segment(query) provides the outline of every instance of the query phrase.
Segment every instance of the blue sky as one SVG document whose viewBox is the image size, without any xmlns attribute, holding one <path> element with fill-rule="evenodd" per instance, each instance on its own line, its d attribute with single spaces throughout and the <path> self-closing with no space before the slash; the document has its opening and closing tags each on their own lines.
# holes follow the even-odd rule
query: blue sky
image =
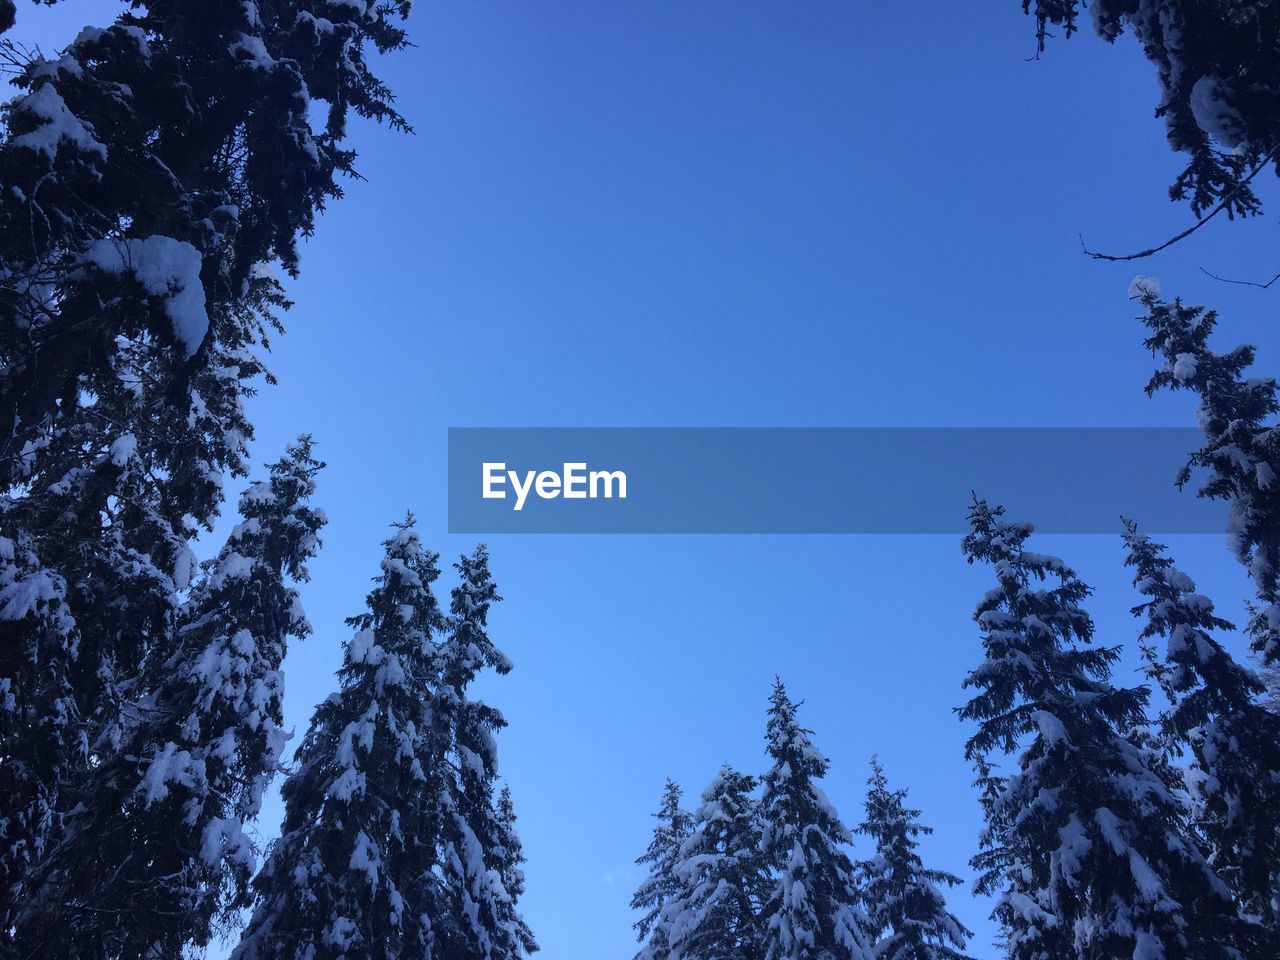
<svg viewBox="0 0 1280 960">
<path fill-rule="evenodd" d="M 1167 253 L 1136 265 L 1087 261 L 1077 239 L 1115 251 L 1147 246 L 1185 227 L 1190 213 L 1165 197 L 1179 164 L 1154 117 L 1156 77 L 1129 37 L 1112 48 L 1086 33 L 1034 60 L 1033 26 L 1015 4 L 683 3 L 420 1 L 411 30 L 416 45 L 381 64 L 417 136 L 354 125 L 364 176 L 322 219 L 289 292 L 297 302 L 271 363 L 282 383 L 253 401 L 259 465 L 299 432 L 312 431 L 327 462 L 318 497 L 332 519 L 303 599 L 317 632 L 288 659 L 288 717 L 300 731 L 333 683 L 347 616 L 360 611 L 388 524 L 413 509 L 427 542 L 449 559 L 473 544 L 446 534 L 445 445 L 448 426 L 1189 425 L 1190 398 L 1142 395 L 1152 365 L 1125 289 L 1137 271 L 1161 277 L 1166 293 L 1221 307 L 1220 343 L 1257 342 L 1265 373 L 1280 368 L 1275 292 L 1221 284 L 1199 270 L 1262 280 L 1276 272 L 1273 220 L 1214 224 Z M 634 950 L 628 902 L 665 775 L 698 794 L 724 760 L 760 772 L 765 703 L 773 675 L 783 676 L 833 764 L 826 790 L 849 822 L 857 821 L 872 752 L 938 831 L 923 846 L 930 863 L 965 875 L 980 821 L 953 709 L 964 697 L 959 681 L 981 654 L 970 614 L 990 575 L 963 565 L 956 537 L 494 536 L 489 542 L 502 595 L 492 632 L 518 669 L 483 689 L 512 722 L 500 743 L 529 858 L 525 914 L 554 960 L 623 960 Z M 1117 537 L 1043 537 L 1093 584 L 1100 640 L 1133 645 L 1132 596 Z M 1249 587 L 1217 537 L 1173 537 L 1179 563 L 1235 618 Z M 24 6 L 14 36 L 52 48 L 119 9 L 105 0 L 74 0 L 43 11 Z M 961 889 L 951 897 L 981 957 L 992 957 L 989 905 Z M 955 504 L 963 512 L 969 486 L 955 476 Z"/>
</svg>

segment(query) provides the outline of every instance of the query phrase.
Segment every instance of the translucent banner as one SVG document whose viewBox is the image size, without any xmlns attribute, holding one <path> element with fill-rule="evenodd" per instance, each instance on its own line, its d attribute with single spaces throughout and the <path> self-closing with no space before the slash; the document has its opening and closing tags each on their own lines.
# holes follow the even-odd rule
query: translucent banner
<svg viewBox="0 0 1280 960">
<path fill-rule="evenodd" d="M 453 428 L 449 430 L 448 500 L 450 533 L 962 533 L 966 528 L 967 508 L 973 494 L 1007 506 L 1010 517 L 1030 521 L 1043 533 L 1116 533 L 1126 515 L 1153 533 L 1224 533 L 1226 506 L 1174 487 L 1174 475 L 1203 440 L 1197 430 L 1175 428 Z"/>
</svg>

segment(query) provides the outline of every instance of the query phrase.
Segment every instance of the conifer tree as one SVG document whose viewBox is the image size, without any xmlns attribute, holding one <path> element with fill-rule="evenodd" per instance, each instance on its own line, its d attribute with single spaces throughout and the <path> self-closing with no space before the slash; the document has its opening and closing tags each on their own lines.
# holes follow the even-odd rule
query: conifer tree
<svg viewBox="0 0 1280 960">
<path fill-rule="evenodd" d="M 979 726 L 965 748 L 970 759 L 984 762 L 990 753 L 1017 754 L 1017 772 L 1006 780 L 989 782 L 999 793 L 985 803 L 990 837 L 977 865 L 986 870 L 979 886 L 999 893 L 994 915 L 1001 925 L 1009 960 L 1073 957 L 1088 960 L 1131 956 L 1194 960 L 1240 956 L 1235 908 L 1225 883 L 1215 875 L 1187 833 L 1179 797 L 1124 732 L 1143 724 L 1147 690 L 1115 688 L 1108 680 L 1117 649 L 1092 645 L 1093 623 L 1081 605 L 1091 591 L 1062 560 L 1027 550 L 1030 525 L 1005 521 L 1002 510 L 975 498 L 970 514 L 971 530 L 962 543 L 967 560 L 992 565 L 998 585 L 984 596 L 973 617 L 982 631 L 985 660 L 964 681 L 977 692 L 958 713 Z"/>
<path fill-rule="evenodd" d="M 443 778 L 440 862 L 448 915 L 438 930 L 444 956 L 464 960 L 507 960 L 537 949 L 532 934 L 517 911 L 513 894 L 502 884 L 503 851 L 510 838 L 499 821 L 494 795 L 498 759 L 494 734 L 507 724 L 499 710 L 468 695 L 467 689 L 482 669 L 491 668 L 501 675 L 510 671 L 511 663 L 488 636 L 487 621 L 491 605 L 501 599 L 490 576 L 487 547 L 480 545 L 470 556 L 463 556 L 454 565 L 461 579 L 452 592 L 447 636 L 439 652 L 441 677 L 434 703 L 436 726 L 447 749 L 441 760 Z"/>
<path fill-rule="evenodd" d="M 868 922 L 860 902 L 853 865 L 846 850 L 853 837 L 817 784 L 827 773 L 828 761 L 810 741 L 810 733 L 796 719 L 796 705 L 789 699 L 781 680 L 776 681 L 771 695 L 766 740 L 772 766 L 763 778 L 762 815 L 762 848 L 775 877 L 763 911 L 766 960 L 868 960 L 872 955 L 868 935 Z"/>
<path fill-rule="evenodd" d="M 1265 685 L 1253 672 L 1234 660 L 1212 633 L 1234 629 L 1230 623 L 1215 615 L 1211 600 L 1195 592 L 1195 583 L 1164 554 L 1164 547 L 1151 541 L 1129 520 L 1126 525 L 1127 565 L 1134 568 L 1134 586 L 1146 599 L 1132 611 L 1146 620 L 1142 636 L 1167 640 L 1166 678 L 1175 699 L 1164 723 L 1171 741 L 1190 750 L 1193 775 L 1189 779 L 1196 803 L 1195 822 L 1216 871 L 1231 885 L 1244 916 L 1258 918 L 1270 932 L 1272 948 L 1280 953 L 1275 898 L 1280 882 L 1280 733 L 1280 718 L 1260 704 Z"/>
<path fill-rule="evenodd" d="M 1280 507 L 1277 500 L 1277 478 L 1280 474 L 1280 440 L 1272 421 L 1280 406 L 1275 379 L 1245 375 L 1255 359 L 1254 347 L 1245 344 L 1223 354 L 1209 348 L 1208 340 L 1217 323 L 1217 312 L 1160 300 L 1156 288 L 1145 284 L 1140 291 L 1147 314 L 1142 320 L 1151 333 L 1144 344 L 1164 361 L 1145 387 L 1149 396 L 1161 389 L 1192 391 L 1200 396 L 1195 419 L 1205 438 L 1202 447 L 1194 453 L 1178 477 L 1179 486 L 1190 481 L 1193 470 L 1203 469 L 1209 474 L 1198 496 L 1229 502 L 1228 544 L 1253 579 L 1258 604 L 1247 626 L 1255 650 L 1264 665 L 1280 661 Z"/>
<path fill-rule="evenodd" d="M 693 817 L 681 804 L 682 792 L 678 785 L 668 777 L 659 808 L 652 816 L 657 820 L 651 841 L 645 851 L 635 862 L 648 868 L 650 874 L 640 884 L 631 900 L 631 908 L 644 913 L 633 925 L 637 932 L 637 941 L 643 944 L 635 960 L 666 960 L 671 954 L 669 924 L 664 918 L 664 908 L 680 894 L 682 885 L 677 878 L 676 867 L 680 860 L 682 846 L 693 832 Z"/>
<path fill-rule="evenodd" d="M 284 742 L 281 668 L 289 638 L 303 638 L 309 629 L 290 581 L 306 580 L 306 562 L 316 551 L 323 514 L 309 505 L 319 464 L 312 455 L 310 440 L 305 437 L 271 468 L 269 481 L 252 484 L 240 498 L 242 519 L 217 557 L 208 564 L 179 615 L 169 644 L 151 651 L 119 731 L 120 746 L 64 789 L 76 804 L 58 826 L 55 849 L 27 883 L 32 889 L 15 926 L 20 954 L 113 957 L 178 956 L 186 943 L 206 946 L 217 926 L 243 904 L 257 854 L 244 829 L 258 813 L 264 789 L 277 771 Z"/>
<path fill-rule="evenodd" d="M 430 588 L 438 576 L 437 556 L 422 548 L 410 517 L 384 543 L 385 553 L 365 612 L 347 620 L 354 633 L 345 646 L 340 689 L 320 704 L 299 750 L 296 769 L 282 785 L 286 812 L 281 834 L 254 883 L 258 904 L 233 956 L 237 960 L 339 960 L 343 958 L 440 957 L 437 926 L 445 898 L 435 852 L 440 831 L 442 771 L 433 732 L 431 701 L 438 669 L 433 633 L 442 629 L 444 619 Z"/>
<path fill-rule="evenodd" d="M 875 840 L 876 856 L 858 864 L 876 960 L 970 960 L 963 952 L 971 933 L 947 908 L 941 887 L 961 884 L 960 878 L 946 872 L 925 868 L 917 849 L 917 838 L 933 831 L 919 822 L 920 811 L 906 807 L 906 790 L 891 790 L 880 763 L 874 757 L 865 808 L 867 817 L 858 829 Z"/>
<path fill-rule="evenodd" d="M 525 862 L 523 847 L 515 827 L 516 817 L 509 787 L 505 783 L 499 793 L 496 814 L 498 843 L 495 847 L 495 855 L 499 864 L 498 870 L 500 882 L 508 897 L 501 906 L 499 921 L 501 925 L 512 932 L 525 953 L 530 954 L 539 949 L 532 932 L 518 912 L 518 901 L 525 891 L 525 876 L 521 865 Z"/>
<path fill-rule="evenodd" d="M 761 846 L 759 808 L 753 796 L 756 780 L 725 765 L 702 794 L 702 803 L 695 815 L 695 831 L 684 840 L 674 871 L 679 890 L 663 907 L 663 930 L 670 939 L 670 957 L 704 960 L 755 960 L 763 955 L 765 935 L 760 918 L 764 900 L 772 890 L 767 865 Z"/>
</svg>

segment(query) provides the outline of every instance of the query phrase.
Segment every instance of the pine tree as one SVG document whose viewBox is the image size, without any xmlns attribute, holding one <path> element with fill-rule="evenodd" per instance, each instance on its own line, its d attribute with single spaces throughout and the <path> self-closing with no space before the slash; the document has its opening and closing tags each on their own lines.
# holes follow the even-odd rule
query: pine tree
<svg viewBox="0 0 1280 960">
<path fill-rule="evenodd" d="M 1190 390 L 1200 397 L 1195 419 L 1204 436 L 1204 445 L 1194 453 L 1177 478 L 1180 486 L 1191 481 L 1192 470 L 1205 469 L 1209 474 L 1198 496 L 1229 502 L 1228 541 L 1233 554 L 1246 566 L 1254 582 L 1258 606 L 1247 625 L 1254 647 L 1264 665 L 1280 660 L 1280 512 L 1276 497 L 1276 479 L 1280 474 L 1280 438 L 1269 422 L 1280 409 L 1275 379 L 1245 376 L 1256 355 L 1253 346 L 1244 345 L 1224 354 L 1212 351 L 1207 342 L 1218 321 L 1214 311 L 1161 301 L 1155 288 L 1145 287 L 1141 299 L 1148 312 L 1142 320 L 1151 332 L 1144 344 L 1165 361 L 1146 385 L 1149 396 L 1159 389 Z"/>
<path fill-rule="evenodd" d="M 660 807 L 652 816 L 657 820 L 651 841 L 645 851 L 635 862 L 648 868 L 650 874 L 640 884 L 631 900 L 631 909 L 645 912 L 633 926 L 637 932 L 637 941 L 644 945 L 636 955 L 636 960 L 666 960 L 671 954 L 669 927 L 663 916 L 664 908 L 680 894 L 682 887 L 676 876 L 676 866 L 679 862 L 682 845 L 693 832 L 693 817 L 681 806 L 682 790 L 674 781 L 667 778 Z"/>
<path fill-rule="evenodd" d="M 310 439 L 304 438 L 271 468 L 269 481 L 251 485 L 240 498 L 242 520 L 192 591 L 166 649 L 152 651 L 119 733 L 121 746 L 84 774 L 67 792 L 76 805 L 58 826 L 55 849 L 28 881 L 33 890 L 16 922 L 19 954 L 111 957 L 178 956 L 186 943 L 206 946 L 219 925 L 243 905 L 257 854 L 244 829 L 258 813 L 265 788 L 276 772 L 287 735 L 283 729 L 281 668 L 289 638 L 303 638 L 309 629 L 290 581 L 306 580 L 306 561 L 316 552 L 323 515 L 309 505 L 320 464 L 312 457 Z"/>
<path fill-rule="evenodd" d="M 1091 591 L 1061 560 L 1027 550 L 1030 525 L 1005 521 L 1002 510 L 975 498 L 970 515 L 971 529 L 963 544 L 967 561 L 992 565 L 998 584 L 981 601 L 973 617 L 982 630 L 985 659 L 964 681 L 978 692 L 958 713 L 979 726 L 965 748 L 970 759 L 984 763 L 992 751 L 1017 755 L 1017 773 L 989 784 L 1000 792 L 986 802 L 989 838 L 975 866 L 985 870 L 979 887 L 999 893 L 994 915 L 1002 926 L 1009 960 L 1073 957 L 1088 960 L 1131 956 L 1194 960 L 1237 957 L 1235 910 L 1225 883 L 1215 875 L 1187 834 L 1179 797 L 1124 732 L 1145 723 L 1146 688 L 1124 689 L 1110 685 L 1109 675 L 1119 651 L 1093 645 L 1093 623 L 1081 605 Z"/>
<path fill-rule="evenodd" d="M 1129 31 L 1157 72 L 1161 93 L 1156 115 L 1163 119 L 1169 145 L 1189 160 L 1169 191 L 1173 200 L 1188 200 L 1197 219 L 1221 207 L 1232 218 L 1260 213 L 1261 203 L 1250 184 L 1253 175 L 1267 166 L 1280 137 L 1274 105 L 1280 73 L 1280 16 L 1272 4 L 1255 0 L 1215 3 L 1179 0 L 1021 0 L 1024 11 L 1036 17 L 1038 46 L 1042 52 L 1051 27 L 1061 27 L 1069 38 L 1076 30 L 1083 10 L 1098 35 L 1110 42 Z"/>
<path fill-rule="evenodd" d="M 816 783 L 825 776 L 829 763 L 810 741 L 810 733 L 796 719 L 796 705 L 788 698 L 781 680 L 776 680 L 771 696 L 766 741 L 772 766 L 763 779 L 762 814 L 762 847 L 775 878 L 763 911 L 766 960 L 868 960 L 872 956 L 868 938 L 868 922 L 861 905 L 853 867 L 846 850 L 853 837 Z"/>
<path fill-rule="evenodd" d="M 461 578 L 452 593 L 447 635 L 440 651 L 441 679 L 434 706 L 437 725 L 448 748 L 441 761 L 444 776 L 440 863 L 448 909 L 439 931 L 443 954 L 453 960 L 513 960 L 536 948 L 532 934 L 517 911 L 513 893 L 501 882 L 507 831 L 499 823 L 493 795 L 497 772 L 497 750 L 494 734 L 507 724 L 500 712 L 484 702 L 470 698 L 466 690 L 485 667 L 506 675 L 512 664 L 488 637 L 487 622 L 490 605 L 500 600 L 490 574 L 487 549 L 481 544 L 470 556 L 463 556 L 454 565 Z"/>
<path fill-rule="evenodd" d="M 759 809 L 752 795 L 756 787 L 756 779 L 741 773 L 726 764 L 702 794 L 702 803 L 695 815 L 695 831 L 683 841 L 673 872 L 679 890 L 663 907 L 663 930 L 670 942 L 669 956 L 705 960 L 755 960 L 763 955 L 765 937 L 760 918 L 764 899 L 770 892 L 770 878 L 762 849 Z M 653 955 L 642 950 L 641 957 Z"/>
<path fill-rule="evenodd" d="M 496 812 L 497 835 L 498 841 L 495 847 L 495 855 L 499 864 L 498 871 L 501 884 L 507 895 L 499 919 L 501 924 L 514 933 L 522 950 L 529 955 L 539 949 L 532 932 L 517 911 L 518 902 L 525 892 L 525 877 L 521 866 L 525 861 L 523 847 L 515 828 L 516 818 L 509 788 L 505 783 L 499 794 Z"/>
<path fill-rule="evenodd" d="M 941 886 L 956 886 L 962 881 L 950 873 L 925 868 L 917 850 L 917 837 L 933 832 L 919 822 L 920 811 L 906 807 L 906 790 L 891 790 L 880 763 L 874 757 L 865 808 L 867 817 L 858 830 L 875 840 L 876 856 L 858 864 L 876 960 L 970 960 L 962 951 L 972 934 L 947 908 Z"/>
<path fill-rule="evenodd" d="M 1275 812 L 1280 809 L 1280 719 L 1259 702 L 1266 688 L 1253 672 L 1236 662 L 1214 637 L 1212 632 L 1232 630 L 1232 624 L 1215 615 L 1211 600 L 1195 592 L 1195 583 L 1131 522 L 1126 522 L 1127 565 L 1134 568 L 1134 585 L 1147 600 L 1133 608 L 1135 616 L 1145 617 L 1144 639 L 1163 638 L 1167 641 L 1166 676 L 1175 700 L 1164 722 L 1170 739 L 1191 752 L 1193 775 L 1189 778 L 1196 802 L 1196 827 L 1207 843 L 1211 864 L 1232 887 L 1244 915 L 1259 918 L 1270 933 L 1274 950 L 1280 951 L 1274 893 L 1280 888 L 1280 825 Z"/>
<path fill-rule="evenodd" d="M 358 957 L 379 958 L 449 956 L 438 950 L 436 925 L 445 897 L 437 869 L 436 840 L 440 833 L 442 771 L 434 738 L 431 703 L 438 667 L 433 634 L 443 628 L 443 616 L 430 589 L 438 575 L 437 556 L 423 549 L 410 517 L 384 542 L 385 554 L 365 612 L 348 620 L 354 634 L 344 648 L 340 690 L 320 704 L 297 754 L 297 767 L 281 788 L 286 810 L 281 837 L 274 843 L 262 872 L 254 880 L 258 904 L 233 956 L 237 960 L 340 960 Z"/>
</svg>

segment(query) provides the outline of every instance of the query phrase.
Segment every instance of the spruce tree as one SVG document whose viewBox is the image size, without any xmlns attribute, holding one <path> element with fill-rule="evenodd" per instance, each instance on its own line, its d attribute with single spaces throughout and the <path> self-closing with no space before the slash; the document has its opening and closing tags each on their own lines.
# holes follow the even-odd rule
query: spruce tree
<svg viewBox="0 0 1280 960">
<path fill-rule="evenodd" d="M 423 549 L 410 517 L 384 543 L 385 553 L 364 613 L 347 620 L 354 633 L 345 645 L 340 689 L 319 705 L 296 757 L 297 768 L 282 785 L 285 815 L 282 831 L 254 884 L 258 904 L 233 956 L 237 960 L 339 960 L 353 958 L 439 958 L 437 922 L 445 900 L 436 855 L 442 809 L 439 752 L 432 731 L 432 698 L 439 669 L 433 634 L 442 629 L 444 619 L 430 588 L 438 576 L 437 556 Z"/>
<path fill-rule="evenodd" d="M 1145 723 L 1146 688 L 1122 689 L 1108 682 L 1118 650 L 1093 645 L 1093 623 L 1081 605 L 1091 591 L 1062 560 L 1027 550 L 1030 525 L 1005 521 L 1002 510 L 975 498 L 963 547 L 967 561 L 991 564 L 998 584 L 983 597 L 973 617 L 982 631 L 985 660 L 964 681 L 977 692 L 958 713 L 979 726 L 965 747 L 969 758 L 984 764 L 990 753 L 1017 754 L 1017 773 L 1002 781 L 988 780 L 1000 792 L 986 803 L 989 836 L 976 866 L 986 869 L 979 887 L 999 893 L 994 915 L 1001 925 L 1009 960 L 1074 957 L 1086 960 L 1133 956 L 1193 960 L 1238 957 L 1238 927 L 1229 891 L 1188 836 L 1180 797 L 1124 732 Z"/>
<path fill-rule="evenodd" d="M 507 895 L 505 901 L 501 904 L 500 923 L 515 936 L 520 948 L 528 955 L 539 949 L 533 934 L 518 912 L 518 903 L 525 891 L 525 878 L 522 865 L 525 861 L 522 844 L 515 827 L 516 817 L 509 787 L 505 783 L 498 796 L 496 812 L 497 835 L 498 841 L 494 849 L 500 882 Z"/>
<path fill-rule="evenodd" d="M 1260 703 L 1266 688 L 1258 676 L 1232 658 L 1212 633 L 1234 629 L 1230 623 L 1215 615 L 1212 601 L 1195 592 L 1195 583 L 1164 554 L 1164 547 L 1147 539 L 1130 520 L 1126 525 L 1127 565 L 1134 568 L 1134 586 L 1146 599 L 1132 611 L 1145 619 L 1143 638 L 1164 638 L 1167 644 L 1165 673 L 1174 701 L 1164 723 L 1170 740 L 1191 752 L 1192 775 L 1188 778 L 1196 801 L 1195 825 L 1207 844 L 1211 864 L 1231 886 L 1246 917 L 1258 918 L 1270 934 L 1273 950 L 1280 951 L 1275 900 L 1280 884 L 1280 785 L 1280 719 Z"/>
<path fill-rule="evenodd" d="M 634 862 L 649 869 L 649 875 L 640 884 L 631 900 L 631 908 L 644 913 L 633 926 L 637 932 L 637 941 L 643 945 L 636 955 L 636 960 L 666 960 L 671 954 L 669 924 L 664 917 L 664 908 L 681 893 L 682 885 L 676 876 L 676 866 L 680 860 L 682 846 L 693 832 L 693 817 L 681 804 L 682 792 L 678 785 L 668 777 L 659 808 L 652 816 L 657 820 L 649 846 Z"/>
<path fill-rule="evenodd" d="M 852 863 L 846 850 L 853 837 L 817 784 L 826 774 L 829 762 L 810 741 L 810 733 L 796 719 L 796 705 L 789 699 L 781 680 L 776 681 L 771 695 L 766 740 L 772 766 L 763 778 L 761 846 L 775 877 L 763 910 L 766 960 L 868 960 L 872 956 L 866 916 L 861 905 Z"/>
<path fill-rule="evenodd" d="M 309 629 L 290 581 L 306 580 L 306 562 L 316 551 L 323 515 L 309 505 L 320 464 L 312 457 L 310 439 L 304 438 L 271 468 L 269 481 L 252 484 L 240 498 L 242 519 L 217 557 L 209 562 L 177 617 L 170 643 L 149 653 L 118 733 L 120 746 L 64 789 L 73 807 L 58 826 L 55 848 L 28 880 L 29 897 L 15 923 L 19 954 L 114 957 L 177 956 L 188 942 L 202 947 L 244 901 L 257 854 L 245 830 L 258 812 L 264 790 L 277 771 L 284 742 L 281 668 L 289 638 L 303 638 Z"/>
<path fill-rule="evenodd" d="M 877 846 L 875 856 L 858 864 L 876 960 L 971 960 L 962 952 L 971 933 L 947 908 L 941 887 L 961 884 L 960 878 L 946 872 L 925 868 L 917 849 L 917 838 L 933 831 L 919 822 L 920 811 L 906 807 L 906 790 L 892 790 L 877 758 L 873 758 L 865 805 L 866 817 L 858 830 L 872 838 Z"/>
<path fill-rule="evenodd" d="M 1178 476 L 1179 486 L 1191 481 L 1192 471 L 1202 469 L 1208 474 L 1198 496 L 1228 502 L 1228 544 L 1253 579 L 1258 603 L 1247 625 L 1254 647 L 1264 666 L 1280 660 L 1280 509 L 1277 505 L 1277 478 L 1280 474 L 1280 441 L 1272 421 L 1280 406 L 1274 378 L 1246 376 L 1255 359 L 1254 347 L 1245 344 L 1223 354 L 1210 349 L 1208 340 L 1218 322 L 1215 311 L 1160 300 L 1156 290 L 1148 286 L 1142 292 L 1142 302 L 1148 313 L 1142 320 L 1151 333 L 1144 344 L 1164 361 L 1146 385 L 1148 396 L 1161 389 L 1192 391 L 1200 396 L 1195 419 L 1205 439 Z"/>
<path fill-rule="evenodd" d="M 440 759 L 443 779 L 440 864 L 448 911 L 438 930 L 443 955 L 455 960 L 513 960 L 536 948 L 532 934 L 517 911 L 513 893 L 502 884 L 503 852 L 508 842 L 508 830 L 499 823 L 494 797 L 498 761 L 495 734 L 507 724 L 499 710 L 468 695 L 468 688 L 483 669 L 491 668 L 501 675 L 510 671 L 511 663 L 489 638 L 487 623 L 490 606 L 500 600 L 490 574 L 487 548 L 482 544 L 469 556 L 463 556 L 454 564 L 460 583 L 452 590 L 447 635 L 439 651 L 440 679 L 434 702 L 435 725 L 447 750 Z"/>
<path fill-rule="evenodd" d="M 765 936 L 760 918 L 764 900 L 772 890 L 762 846 L 759 808 L 753 796 L 757 781 L 726 764 L 702 794 L 702 803 L 695 815 L 695 831 L 683 841 L 674 872 L 679 889 L 663 908 L 663 928 L 670 941 L 669 955 L 678 958 L 697 958 L 701 960 L 755 960 L 763 956 Z"/>
</svg>

